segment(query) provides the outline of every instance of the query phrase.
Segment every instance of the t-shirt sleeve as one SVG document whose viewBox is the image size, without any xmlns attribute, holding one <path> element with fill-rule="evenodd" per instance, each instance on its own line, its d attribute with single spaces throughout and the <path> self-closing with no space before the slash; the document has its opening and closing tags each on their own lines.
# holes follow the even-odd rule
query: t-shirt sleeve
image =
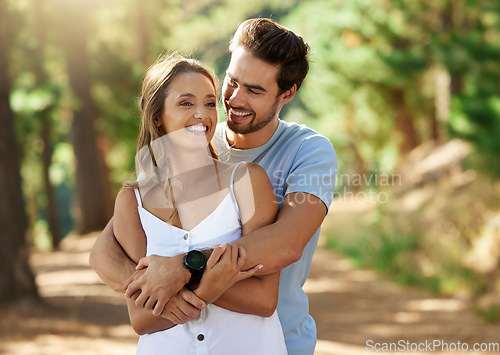
<svg viewBox="0 0 500 355">
<path fill-rule="evenodd" d="M 337 158 L 335 150 L 329 140 L 324 136 L 317 134 L 306 138 L 302 143 L 297 152 L 291 171 L 287 178 L 285 196 L 291 193 L 300 192 L 305 192 L 313 195 L 321 199 L 328 209 L 333 200 L 335 183 L 337 168 Z"/>
</svg>

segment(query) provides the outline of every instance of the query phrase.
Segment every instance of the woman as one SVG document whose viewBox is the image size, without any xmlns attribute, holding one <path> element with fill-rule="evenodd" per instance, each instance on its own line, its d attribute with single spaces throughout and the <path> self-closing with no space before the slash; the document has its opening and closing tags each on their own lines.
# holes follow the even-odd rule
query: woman
<svg viewBox="0 0 500 355">
<path fill-rule="evenodd" d="M 256 164 L 246 163 L 234 165 L 219 161 L 210 143 L 217 123 L 217 81 L 214 75 L 197 61 L 174 55 L 160 61 L 149 69 L 143 81 L 140 103 L 141 121 L 136 160 L 138 181 L 125 184 L 118 194 L 115 204 L 115 233 L 118 240 L 131 259 L 137 262 L 145 255 L 156 254 L 170 256 L 186 253 L 185 263 L 192 273 L 192 280 L 186 286 L 207 304 L 200 317 L 183 324 L 176 325 L 166 319 L 153 316 L 150 311 L 138 308 L 133 300 L 127 299 L 130 319 L 135 331 L 141 335 L 137 350 L 138 354 L 268 354 L 287 354 L 280 325 L 275 309 L 277 305 L 279 274 L 253 277 L 259 266 L 247 271 L 239 270 L 244 261 L 243 251 L 229 243 L 274 220 L 278 209 L 275 195 L 264 170 Z M 225 304 L 218 298 L 237 281 L 241 300 L 248 303 L 253 314 L 241 314 L 216 306 Z M 214 247 L 203 270 L 204 256 L 195 250 L 206 250 Z"/>
</svg>

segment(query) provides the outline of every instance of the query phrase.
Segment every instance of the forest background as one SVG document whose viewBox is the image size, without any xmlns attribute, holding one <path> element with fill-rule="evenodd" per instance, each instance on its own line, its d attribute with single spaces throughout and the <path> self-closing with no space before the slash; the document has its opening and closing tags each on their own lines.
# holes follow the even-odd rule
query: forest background
<svg viewBox="0 0 500 355">
<path fill-rule="evenodd" d="M 339 158 L 335 198 L 330 213 L 335 213 L 337 205 L 347 205 L 361 213 L 334 225 L 326 223 L 323 231 L 327 245 L 346 255 L 362 267 L 372 268 L 403 284 L 413 284 L 441 295 L 462 295 L 473 300 L 486 319 L 493 320 L 499 317 L 500 205 L 500 2 L 484 0 L 301 0 L 282 1 L 178 0 L 0 0 L 0 257 L 0 304 L 26 297 L 38 298 L 37 288 L 28 261 L 30 250 L 51 251 L 68 233 L 81 234 L 102 229 L 112 214 L 114 197 L 122 182 L 132 177 L 139 119 L 137 101 L 142 74 L 159 57 L 174 50 L 211 65 L 222 80 L 229 61 L 228 41 L 240 22 L 251 17 L 269 17 L 301 34 L 311 46 L 311 71 L 295 99 L 282 110 L 281 119 L 305 124 L 331 139 Z"/>
</svg>

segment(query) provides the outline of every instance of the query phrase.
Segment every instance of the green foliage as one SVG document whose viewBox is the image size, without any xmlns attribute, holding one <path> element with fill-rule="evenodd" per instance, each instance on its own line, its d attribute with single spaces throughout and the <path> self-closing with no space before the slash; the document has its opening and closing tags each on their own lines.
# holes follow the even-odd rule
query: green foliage
<svg viewBox="0 0 500 355">
<path fill-rule="evenodd" d="M 352 232 L 348 238 L 333 235 L 328 232 L 327 241 L 327 245 L 350 257 L 358 266 L 365 267 L 369 267 L 394 277 L 404 283 L 414 283 L 417 277 L 409 271 L 408 255 L 418 249 L 419 235 L 413 232 L 404 233 L 394 225 L 389 225 L 383 218 L 383 213 L 381 209 L 374 213 L 368 218 L 362 221 L 360 226 L 356 230 Z"/>
<path fill-rule="evenodd" d="M 374 269 L 383 275 L 403 285 L 415 285 L 436 294 L 449 295 L 465 290 L 474 295 L 484 289 L 485 282 L 484 278 L 463 265 L 461 258 L 455 259 L 452 250 L 446 251 L 439 246 L 437 250 L 432 250 L 428 248 L 437 248 L 426 243 L 425 231 L 417 227 L 417 223 L 409 223 L 408 219 L 389 212 L 382 207 L 375 211 L 368 211 L 357 224 L 350 227 L 348 231 L 342 228 L 328 229 L 322 231 L 327 240 L 327 246 L 349 257 L 356 266 Z"/>
<path fill-rule="evenodd" d="M 119 1 L 90 1 L 82 9 L 88 12 L 90 79 L 93 99 L 99 111 L 96 124 L 100 145 L 105 151 L 115 190 L 126 180 L 130 179 L 134 168 L 135 143 L 139 119 L 137 100 L 141 78 L 147 68 L 161 55 L 174 50 L 200 59 L 214 68 L 221 80 L 229 63 L 228 42 L 240 22 L 251 17 L 270 17 L 302 35 L 311 46 L 311 66 L 309 75 L 293 100 L 280 112 L 283 119 L 304 123 L 330 138 L 338 153 L 340 172 L 391 173 L 404 156 L 400 146 L 408 139 L 397 122 L 402 112 L 409 116 L 415 130 L 417 144 L 433 139 L 432 125 L 435 120 L 440 140 L 445 141 L 450 137 L 460 137 L 471 141 L 476 149 L 470 167 L 486 169 L 498 177 L 500 173 L 500 65 L 500 5 L 499 1 L 435 0 L 308 0 L 304 1 L 258 0 L 247 2 L 225 0 L 181 1 L 177 0 Z M 71 99 L 62 40 L 70 25 L 64 21 L 66 6 L 76 6 L 76 2 L 55 2 L 61 6 L 50 7 L 43 1 L 41 16 L 43 33 L 44 57 L 40 58 L 33 0 L 13 1 L 9 0 L 9 65 L 12 82 L 11 102 L 16 114 L 16 130 L 21 145 L 25 196 L 33 223 L 43 215 L 45 201 L 41 179 L 40 155 L 43 147 L 40 135 L 44 120 L 50 120 L 52 127 L 50 139 L 54 150 L 51 177 L 64 212 L 69 215 L 73 185 L 69 138 L 72 111 L 75 104 Z M 380 222 L 374 240 L 353 239 L 353 245 L 337 246 L 381 270 L 393 271 L 404 282 L 416 282 L 420 277 L 407 272 L 401 265 L 401 256 L 418 250 L 420 236 Z M 435 84 L 436 67 L 449 75 L 450 108 L 438 121 L 436 102 L 440 93 Z M 46 74 L 42 81 L 37 80 L 36 71 L 38 61 Z M 447 288 L 439 281 L 426 277 L 435 289 Z M 384 256 L 378 261 L 370 259 L 379 254 Z"/>
<path fill-rule="evenodd" d="M 500 321 L 500 309 L 494 306 L 490 307 L 486 310 L 476 310 L 477 313 L 482 316 L 485 321 L 488 322 L 496 322 Z"/>
</svg>

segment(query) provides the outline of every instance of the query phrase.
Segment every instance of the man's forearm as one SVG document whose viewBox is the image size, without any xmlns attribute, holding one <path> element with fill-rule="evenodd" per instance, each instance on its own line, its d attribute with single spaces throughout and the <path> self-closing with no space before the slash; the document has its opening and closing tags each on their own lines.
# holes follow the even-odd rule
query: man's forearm
<svg viewBox="0 0 500 355">
<path fill-rule="evenodd" d="M 247 253 L 247 261 L 244 268 L 249 268 L 261 263 L 264 267 L 260 270 L 257 275 L 265 275 L 279 271 L 300 259 L 304 248 L 321 224 L 327 212 L 326 207 L 322 201 L 316 197 L 305 193 L 294 193 L 286 196 L 279 212 L 275 223 L 257 229 L 239 239 L 234 243 L 243 247 Z"/>
<path fill-rule="evenodd" d="M 251 233 L 247 236 L 232 243 L 243 247 L 247 253 L 247 259 L 243 269 L 248 269 L 262 263 L 263 267 L 256 273 L 259 275 L 265 275 L 277 272 L 292 263 L 296 261 L 296 248 L 290 244 L 283 243 L 282 239 L 285 239 L 285 236 L 276 233 L 283 233 L 281 228 L 276 223 L 258 229 Z"/>
<path fill-rule="evenodd" d="M 112 218 L 108 224 L 98 237 L 90 254 L 89 261 L 90 265 L 104 282 L 116 292 L 124 292 L 123 285 L 128 278 L 134 273 L 136 264 L 128 257 L 114 237 L 113 233 Z"/>
<path fill-rule="evenodd" d="M 259 315 L 265 317 L 271 316 L 276 308 L 278 300 L 279 274 L 276 274 L 259 277 L 253 277 L 236 283 L 222 294 L 217 300 L 213 302 L 217 306 L 240 313 Z"/>
</svg>

